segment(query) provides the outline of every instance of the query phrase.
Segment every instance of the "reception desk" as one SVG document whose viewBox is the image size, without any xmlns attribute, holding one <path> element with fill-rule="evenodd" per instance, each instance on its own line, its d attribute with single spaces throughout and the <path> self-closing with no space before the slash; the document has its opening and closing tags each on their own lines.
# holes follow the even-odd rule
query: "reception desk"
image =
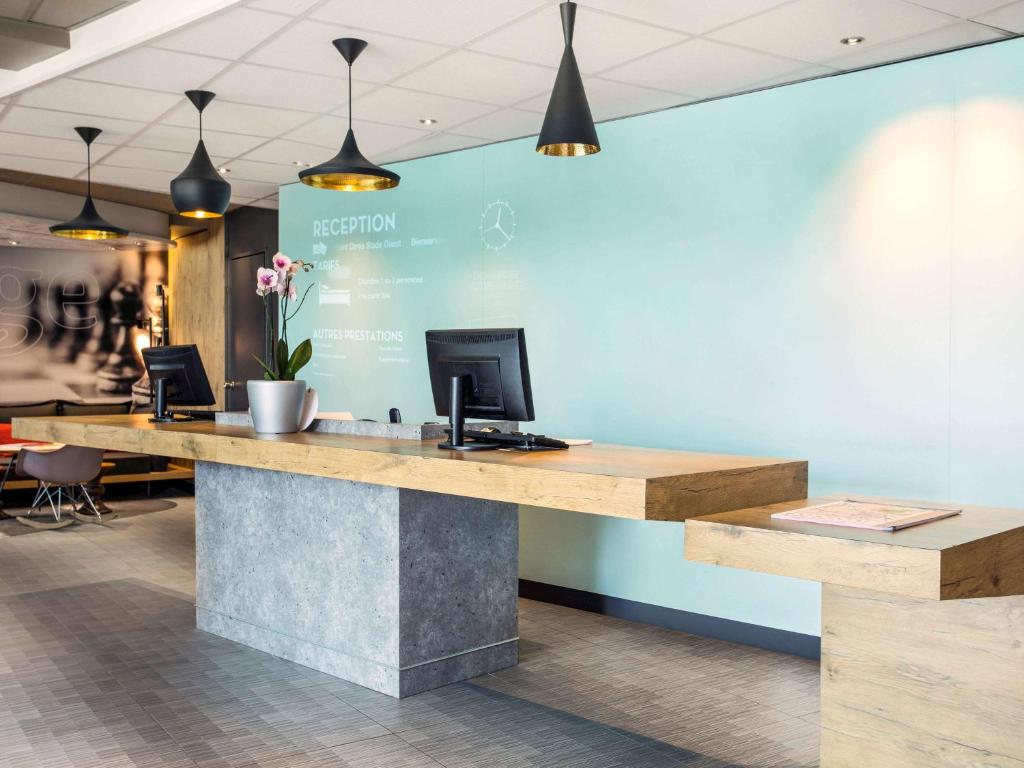
<svg viewBox="0 0 1024 768">
<path fill-rule="evenodd" d="M 892 533 L 886 533 L 776 520 L 771 513 L 816 503 L 812 500 L 728 512 L 686 520 L 685 554 L 692 561 L 822 581 L 821 768 L 996 768 L 1024 767 L 1024 511 L 956 505 L 961 515 Z"/>
<path fill-rule="evenodd" d="M 154 425 L 140 415 L 15 419 L 12 431 L 17 437 L 178 457 L 196 461 L 197 624 L 200 628 L 394 696 L 406 696 L 517 663 L 518 504 L 637 519 L 682 521 L 690 517 L 806 497 L 807 462 L 649 449 L 597 444 L 548 453 L 439 451 L 434 442 L 321 433 L 258 435 L 249 427 L 200 422 Z"/>
</svg>

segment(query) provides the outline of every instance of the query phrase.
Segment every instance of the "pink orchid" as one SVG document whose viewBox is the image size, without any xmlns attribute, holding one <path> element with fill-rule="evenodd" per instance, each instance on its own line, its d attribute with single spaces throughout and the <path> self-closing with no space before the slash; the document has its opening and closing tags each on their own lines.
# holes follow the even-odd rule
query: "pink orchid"
<svg viewBox="0 0 1024 768">
<path fill-rule="evenodd" d="M 312 267 L 301 260 L 293 260 L 279 251 L 272 258 L 272 268 L 257 268 L 257 294 L 264 298 L 265 309 L 269 322 L 267 327 L 271 328 L 276 319 L 280 330 L 279 334 L 269 333 L 268 344 L 276 336 L 275 353 L 269 362 L 256 357 L 265 371 L 265 379 L 273 381 L 293 381 L 298 371 L 308 362 L 312 352 L 312 341 L 307 339 L 295 349 L 303 352 L 298 356 L 289 354 L 288 323 L 301 309 L 313 285 L 307 286 L 297 306 L 289 307 L 290 302 L 299 299 L 297 288 L 293 283 L 295 277 L 301 272 L 309 271 Z M 272 301 L 267 301 L 267 296 L 275 293 L 277 298 L 276 317 Z"/>
<path fill-rule="evenodd" d="M 273 256 L 272 261 L 274 268 L 283 273 L 288 273 L 293 264 L 292 260 L 286 255 L 280 252 L 278 252 Z"/>
<path fill-rule="evenodd" d="M 279 281 L 279 277 L 276 270 L 261 267 L 257 269 L 257 294 L 260 296 L 265 296 L 273 290 L 278 289 Z"/>
<path fill-rule="evenodd" d="M 274 289 L 279 296 L 283 298 L 294 299 L 297 295 L 297 290 L 290 278 L 287 279 L 279 280 Z"/>
</svg>

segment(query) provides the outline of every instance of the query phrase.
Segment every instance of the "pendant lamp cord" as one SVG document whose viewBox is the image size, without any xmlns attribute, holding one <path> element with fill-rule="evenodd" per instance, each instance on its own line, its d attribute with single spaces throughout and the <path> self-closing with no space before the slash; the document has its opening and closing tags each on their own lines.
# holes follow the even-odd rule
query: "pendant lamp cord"
<svg viewBox="0 0 1024 768">
<path fill-rule="evenodd" d="M 87 197 L 91 197 L 91 142 L 87 144 Z"/>
<path fill-rule="evenodd" d="M 352 128 L 352 64 L 348 63 L 348 93 L 349 113 L 348 118 L 349 128 L 350 132 Z"/>
</svg>

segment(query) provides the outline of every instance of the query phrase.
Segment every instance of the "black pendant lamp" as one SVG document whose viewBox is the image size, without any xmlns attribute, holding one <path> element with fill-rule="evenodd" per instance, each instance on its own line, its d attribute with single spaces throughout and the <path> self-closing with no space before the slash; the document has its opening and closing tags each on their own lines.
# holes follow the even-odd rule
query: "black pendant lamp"
<svg viewBox="0 0 1024 768">
<path fill-rule="evenodd" d="M 600 151 L 600 145 L 572 45 L 576 10 L 576 2 L 567 1 L 560 4 L 560 10 L 565 46 L 535 151 L 544 155 L 569 157 L 593 154 Z"/>
<path fill-rule="evenodd" d="M 189 90 L 184 93 L 199 112 L 199 142 L 187 167 L 171 182 L 170 189 L 173 202 L 180 215 L 193 218 L 219 218 L 226 212 L 230 201 L 231 191 L 230 184 L 221 177 L 211 162 L 202 138 L 202 115 L 205 108 L 215 97 L 214 92 L 199 90 Z"/>
<path fill-rule="evenodd" d="M 91 144 L 102 131 L 93 127 L 76 127 L 75 130 L 86 144 L 87 148 L 87 195 L 82 209 L 76 219 L 49 227 L 51 234 L 61 237 L 84 240 L 101 240 L 121 238 L 127 236 L 129 230 L 109 224 L 97 211 L 91 195 Z"/>
<path fill-rule="evenodd" d="M 374 191 L 388 189 L 398 186 L 400 179 L 398 174 L 378 166 L 365 158 L 359 151 L 352 128 L 352 64 L 368 44 L 364 40 L 352 38 L 339 38 L 332 42 L 348 64 L 349 127 L 341 149 L 338 154 L 329 160 L 316 166 L 305 169 L 299 173 L 299 180 L 312 187 L 341 191 Z"/>
</svg>

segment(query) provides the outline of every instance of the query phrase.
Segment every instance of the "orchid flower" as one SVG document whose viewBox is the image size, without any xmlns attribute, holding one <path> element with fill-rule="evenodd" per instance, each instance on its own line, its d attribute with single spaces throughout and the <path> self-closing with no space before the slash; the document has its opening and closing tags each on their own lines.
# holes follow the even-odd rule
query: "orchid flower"
<svg viewBox="0 0 1024 768">
<path fill-rule="evenodd" d="M 259 296 L 265 296 L 272 291 L 277 289 L 279 281 L 279 277 L 276 270 L 261 267 L 257 269 L 257 289 L 256 291 Z"/>
<path fill-rule="evenodd" d="M 275 269 L 283 273 L 288 273 L 293 264 L 292 260 L 286 255 L 278 251 L 272 258 L 272 263 Z"/>
<path fill-rule="evenodd" d="M 276 293 L 278 300 L 279 337 L 273 345 L 274 351 L 270 359 L 265 361 L 254 355 L 265 371 L 265 378 L 269 380 L 294 380 L 298 371 L 308 363 L 312 355 L 312 343 L 307 339 L 297 346 L 294 351 L 290 351 L 287 332 L 289 322 L 300 310 L 313 285 L 306 288 L 296 308 L 290 310 L 289 303 L 300 297 L 292 279 L 300 272 L 308 272 L 312 267 L 301 260 L 293 260 L 279 251 L 271 258 L 272 268 L 257 268 L 257 294 L 263 298 L 270 325 L 272 325 L 275 317 L 273 310 L 266 297 Z"/>
</svg>

